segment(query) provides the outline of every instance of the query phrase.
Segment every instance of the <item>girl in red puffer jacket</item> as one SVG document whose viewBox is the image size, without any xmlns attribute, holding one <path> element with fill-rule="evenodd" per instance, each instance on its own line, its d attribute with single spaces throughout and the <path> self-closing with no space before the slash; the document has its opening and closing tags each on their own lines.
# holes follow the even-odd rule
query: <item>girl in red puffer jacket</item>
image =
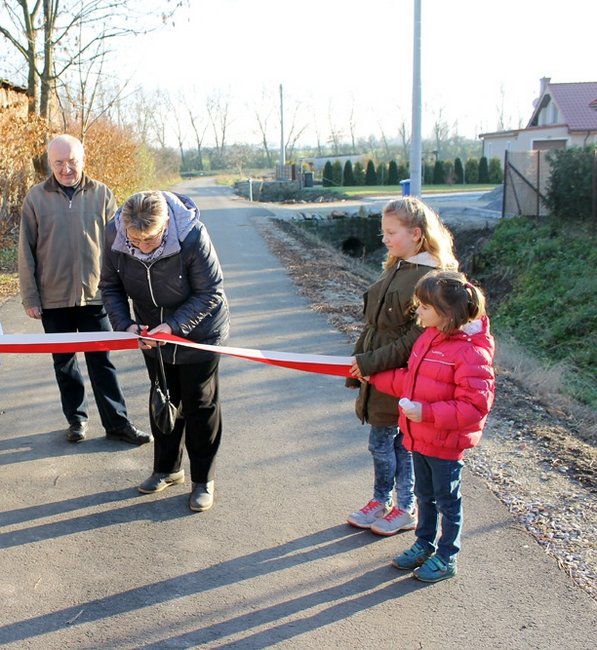
<svg viewBox="0 0 597 650">
<path fill-rule="evenodd" d="M 366 379 L 380 391 L 400 398 L 399 424 L 405 448 L 413 452 L 418 516 L 415 545 L 392 560 L 393 565 L 400 569 L 414 569 L 414 577 L 426 582 L 436 582 L 456 575 L 456 556 L 459 551 L 462 523 L 461 476 L 464 452 L 478 443 L 494 398 L 494 340 L 489 330 L 489 321 L 485 313 L 485 299 L 481 290 L 471 284 L 462 273 L 450 271 L 436 271 L 425 275 L 418 283 L 415 290 L 418 322 L 425 330 L 415 343 L 406 368 L 394 369 L 372 375 Z M 441 516 L 441 534 L 436 543 Z"/>
</svg>

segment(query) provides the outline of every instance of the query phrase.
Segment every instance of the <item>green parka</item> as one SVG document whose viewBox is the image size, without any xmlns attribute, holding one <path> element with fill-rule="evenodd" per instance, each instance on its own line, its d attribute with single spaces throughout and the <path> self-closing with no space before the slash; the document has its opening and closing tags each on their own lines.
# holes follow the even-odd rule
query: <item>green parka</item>
<svg viewBox="0 0 597 650">
<path fill-rule="evenodd" d="M 420 278 L 437 267 L 437 261 L 429 254 L 424 252 L 406 260 L 400 260 L 383 274 L 364 294 L 364 314 L 367 323 L 356 344 L 353 352 L 362 375 L 367 376 L 384 370 L 406 366 L 412 346 L 423 330 L 416 324 L 413 302 L 414 288 Z M 379 392 L 372 386 L 366 383 L 362 384 L 353 379 L 347 379 L 347 386 L 359 386 L 359 394 L 356 400 L 355 411 L 359 419 L 374 426 L 387 426 L 396 425 L 398 421 L 398 403 L 395 397 Z"/>
</svg>

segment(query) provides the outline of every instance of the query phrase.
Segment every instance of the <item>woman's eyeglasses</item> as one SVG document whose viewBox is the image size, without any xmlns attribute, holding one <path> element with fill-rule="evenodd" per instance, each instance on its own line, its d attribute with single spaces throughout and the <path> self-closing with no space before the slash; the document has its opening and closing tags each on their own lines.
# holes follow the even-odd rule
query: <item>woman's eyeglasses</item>
<svg viewBox="0 0 597 650">
<path fill-rule="evenodd" d="M 133 246 L 137 247 L 145 245 L 157 244 L 160 243 L 165 231 L 165 226 L 155 235 L 143 238 L 138 238 L 132 237 L 126 232 L 127 239 Z"/>
</svg>

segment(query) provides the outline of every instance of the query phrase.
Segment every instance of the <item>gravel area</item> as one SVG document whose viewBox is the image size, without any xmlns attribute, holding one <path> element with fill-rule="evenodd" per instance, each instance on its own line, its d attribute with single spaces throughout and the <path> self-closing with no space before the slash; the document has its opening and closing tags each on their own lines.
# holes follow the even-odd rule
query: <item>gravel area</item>
<svg viewBox="0 0 597 650">
<path fill-rule="evenodd" d="M 556 412 L 533 396 L 506 369 L 497 367 L 496 401 L 480 445 L 468 453 L 466 461 L 470 470 L 483 479 L 487 485 L 509 509 L 515 521 L 525 528 L 546 553 L 551 556 L 576 584 L 597 600 L 597 448 L 584 439 L 581 423 L 561 412 Z M 362 294 L 375 275 L 372 271 L 297 230 L 286 220 L 260 219 L 261 231 L 273 253 L 277 255 L 302 294 L 308 298 L 313 309 L 325 314 L 333 327 L 346 334 L 350 342 L 354 342 L 362 327 Z"/>
</svg>

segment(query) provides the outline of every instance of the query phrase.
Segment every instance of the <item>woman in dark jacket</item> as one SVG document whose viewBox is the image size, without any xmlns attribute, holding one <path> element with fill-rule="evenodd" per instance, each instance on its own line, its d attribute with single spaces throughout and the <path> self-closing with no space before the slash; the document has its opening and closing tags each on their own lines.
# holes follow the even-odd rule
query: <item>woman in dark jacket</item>
<svg viewBox="0 0 597 650">
<path fill-rule="evenodd" d="M 223 276 L 217 255 L 205 227 L 199 220 L 199 209 L 189 197 L 167 192 L 147 191 L 131 195 L 106 228 L 100 287 L 104 304 L 114 330 L 138 333 L 146 328 L 149 334 L 166 333 L 189 339 L 194 342 L 215 345 L 225 344 L 229 330 L 229 313 L 223 286 Z M 221 439 L 222 427 L 218 386 L 218 354 L 166 343 L 162 348 L 166 378 L 172 401 L 181 409 L 173 433 L 166 435 L 160 432 L 150 412 L 150 422 L 155 441 L 153 473 L 138 488 L 141 493 L 154 493 L 185 480 L 182 464 L 183 438 L 190 460 L 192 490 L 189 504 L 192 511 L 205 511 L 213 505 L 214 491 L 215 459 Z M 139 340 L 152 384 L 155 374 L 155 341 Z M 129 297 L 133 304 L 134 318 L 129 309 Z"/>
</svg>

